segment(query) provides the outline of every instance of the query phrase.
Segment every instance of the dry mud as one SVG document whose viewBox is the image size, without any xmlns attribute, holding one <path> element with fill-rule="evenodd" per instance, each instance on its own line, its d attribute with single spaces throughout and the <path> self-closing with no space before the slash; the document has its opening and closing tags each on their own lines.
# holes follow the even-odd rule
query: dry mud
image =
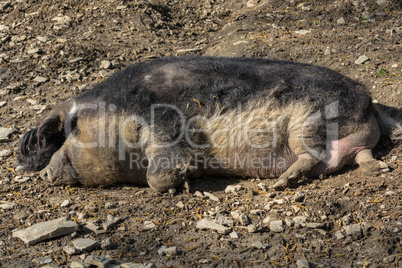
<svg viewBox="0 0 402 268">
<path fill-rule="evenodd" d="M 157 194 L 146 188 L 124 185 L 104 188 L 56 187 L 40 180 L 37 173 L 16 172 L 16 148 L 19 137 L 33 126 L 56 103 L 83 92 L 129 64 L 164 56 L 188 55 L 245 56 L 291 60 L 329 67 L 364 83 L 378 102 L 399 109 L 398 116 L 402 107 L 402 42 L 402 15 L 400 2 L 383 0 L 327 1 L 272 0 L 228 1 L 221 0 L 167 1 L 75 1 L 48 0 L 38 1 L 0 1 L 0 126 L 12 129 L 9 139 L 0 143 L 0 267 L 34 267 L 46 265 L 54 267 L 85 267 L 90 255 L 104 256 L 115 261 L 110 267 L 125 263 L 153 264 L 158 267 L 308 267 L 401 267 L 402 257 L 402 181 L 402 146 L 383 138 L 374 155 L 390 166 L 391 172 L 377 176 L 362 175 L 357 168 L 348 168 L 326 178 L 306 179 L 283 192 L 274 192 L 269 188 L 276 180 L 203 178 L 191 181 L 192 193 Z M 13 236 L 11 231 L 66 216 L 78 223 L 79 229 L 74 233 L 28 246 Z M 224 224 L 232 234 L 223 234 L 213 230 L 198 230 L 197 223 L 205 217 Z M 68 250 L 78 238 L 89 238 L 98 242 L 98 246 L 86 250 L 73 252 Z M 242 185 L 238 191 L 230 193 L 224 191 L 228 185 Z M 117 221 L 102 232 L 102 226 L 113 217 Z M 355 60 L 364 55 L 368 58 L 363 64 L 356 64 Z M 89 228 L 98 225 L 100 229 L 95 232 Z M 169 252 L 161 252 L 165 245 Z"/>
</svg>

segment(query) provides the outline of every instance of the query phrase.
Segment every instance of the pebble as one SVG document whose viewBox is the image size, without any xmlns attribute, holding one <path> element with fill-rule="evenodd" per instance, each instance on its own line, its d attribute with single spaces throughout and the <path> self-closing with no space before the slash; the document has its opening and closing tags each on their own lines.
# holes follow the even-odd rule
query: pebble
<svg viewBox="0 0 402 268">
<path fill-rule="evenodd" d="M 9 29 L 9 27 L 5 25 L 0 25 L 0 31 L 8 31 Z"/>
<path fill-rule="evenodd" d="M 325 227 L 325 223 L 306 223 L 306 227 L 309 228 L 316 229 L 320 229 Z"/>
<path fill-rule="evenodd" d="M 8 101 L 0 101 L 0 108 L 4 107 L 5 105 L 6 107 L 7 102 Z"/>
<path fill-rule="evenodd" d="M 142 229 L 140 230 L 142 231 L 151 230 L 155 228 L 156 228 L 156 226 L 154 222 L 150 221 L 144 221 L 144 224 Z"/>
<path fill-rule="evenodd" d="M 68 200 L 64 200 L 61 204 L 60 206 L 63 207 L 68 207 L 70 205 L 70 201 L 67 199 Z"/>
<path fill-rule="evenodd" d="M 205 196 L 199 191 L 197 191 L 193 194 L 197 197 L 201 197 L 202 198 Z"/>
<path fill-rule="evenodd" d="M 242 188 L 242 186 L 241 185 L 237 185 L 233 186 L 234 185 L 230 185 L 226 187 L 225 192 L 226 193 L 232 193 L 240 191 Z"/>
<path fill-rule="evenodd" d="M 234 239 L 238 239 L 243 235 L 241 233 L 234 231 L 229 234 L 230 238 Z"/>
<path fill-rule="evenodd" d="M 105 205 L 105 209 L 112 209 L 116 207 L 115 204 L 112 203 L 112 202 L 109 202 L 105 203 L 104 207 Z"/>
<path fill-rule="evenodd" d="M 100 64 L 100 69 L 111 69 L 112 67 L 112 65 L 110 61 L 106 60 L 102 60 Z"/>
<path fill-rule="evenodd" d="M 15 129 L 13 128 L 8 128 L 0 127 L 0 142 L 4 142 L 9 141 L 9 137 L 15 132 Z"/>
<path fill-rule="evenodd" d="M 324 55 L 328 56 L 332 54 L 332 52 L 329 47 L 327 47 L 324 53 Z"/>
<path fill-rule="evenodd" d="M 361 224 L 352 224 L 344 227 L 344 229 L 346 233 L 347 236 L 351 236 L 356 239 L 360 238 L 360 237 L 362 233 L 362 229 L 360 225 Z"/>
<path fill-rule="evenodd" d="M 24 183 L 29 181 L 30 180 L 32 179 L 29 177 L 15 176 L 14 181 L 15 181 L 19 183 Z"/>
<path fill-rule="evenodd" d="M 45 36 L 38 36 L 35 38 L 41 42 L 47 42 L 48 40 L 49 39 Z"/>
<path fill-rule="evenodd" d="M 75 247 L 70 245 L 67 245 L 63 247 L 63 250 L 66 254 L 71 255 L 75 255 L 81 252 L 76 248 Z"/>
<path fill-rule="evenodd" d="M 289 227 L 293 226 L 295 222 L 292 220 L 288 218 L 284 218 L 286 219 L 284 220 L 286 225 Z"/>
<path fill-rule="evenodd" d="M 251 246 L 251 247 L 259 249 L 264 249 L 264 250 L 268 248 L 269 246 L 269 244 L 261 242 L 262 241 L 256 241 L 252 243 Z"/>
<path fill-rule="evenodd" d="M 370 59 L 365 55 L 361 55 L 356 61 L 355 59 L 355 64 L 359 65 L 364 63 Z"/>
<path fill-rule="evenodd" d="M 294 197 L 294 201 L 297 202 L 303 202 L 305 198 L 305 194 L 301 192 L 297 192 Z"/>
<path fill-rule="evenodd" d="M 215 217 L 215 222 L 222 225 L 232 227 L 234 226 L 234 222 L 232 218 L 228 216 L 223 213 L 217 213 Z"/>
<path fill-rule="evenodd" d="M 76 249 L 83 251 L 90 251 L 94 249 L 98 246 L 99 246 L 99 242 L 96 241 L 92 239 L 88 238 L 80 238 L 78 239 L 73 241 L 73 244 Z"/>
<path fill-rule="evenodd" d="M 224 234 L 228 234 L 231 230 L 231 229 L 224 226 L 215 222 L 212 220 L 207 218 L 203 218 L 203 219 L 197 222 L 196 227 L 197 229 L 201 229 L 203 230 L 207 229 L 216 231 L 219 233 Z"/>
<path fill-rule="evenodd" d="M 75 63 L 86 60 L 82 57 L 77 57 L 75 58 L 74 58 L 70 60 L 69 59 L 69 63 Z"/>
<path fill-rule="evenodd" d="M 39 84 L 42 83 L 47 82 L 48 80 L 46 77 L 38 76 L 34 78 L 33 81 Z"/>
<path fill-rule="evenodd" d="M 298 261 L 297 259 L 296 266 L 298 268 L 309 268 L 310 266 L 308 261 L 304 259 L 299 259 Z"/>
<path fill-rule="evenodd" d="M 391 256 L 388 256 L 384 258 L 383 259 L 383 263 L 387 264 L 388 263 L 394 262 L 395 258 L 395 256 L 393 255 L 389 255 Z"/>
<path fill-rule="evenodd" d="M 250 222 L 248 218 L 244 213 L 237 211 L 233 211 L 232 210 L 231 215 L 233 218 L 234 219 L 238 221 L 241 225 L 245 226 L 249 224 L 250 224 Z"/>
<path fill-rule="evenodd" d="M 300 31 L 295 31 L 296 34 L 302 35 L 306 35 L 312 32 L 309 30 L 298 30 Z"/>
<path fill-rule="evenodd" d="M 2 158 L 6 158 L 12 155 L 12 151 L 7 149 L 3 149 L 5 150 L 1 150 L 0 153 L 0 159 Z"/>
<path fill-rule="evenodd" d="M 66 217 L 62 217 L 57 219 L 36 224 L 24 229 L 20 230 L 13 230 L 12 237 L 19 238 L 28 245 L 31 246 L 42 241 L 53 238 L 72 233 L 78 229 L 78 224 L 70 220 Z"/>
<path fill-rule="evenodd" d="M 293 221 L 296 223 L 305 223 L 307 219 L 307 217 L 305 216 L 297 216 L 293 218 Z"/>
<path fill-rule="evenodd" d="M 52 258 L 44 257 L 38 257 L 40 258 L 36 258 L 32 260 L 32 262 L 39 266 L 43 266 L 47 264 L 49 264 L 53 262 L 53 259 Z"/>
<path fill-rule="evenodd" d="M 387 5 L 389 1 L 390 0 L 378 0 L 375 2 L 379 5 Z"/>
<path fill-rule="evenodd" d="M 340 240 L 338 239 L 344 239 L 345 237 L 342 233 L 341 231 L 337 231 L 335 234 L 336 239 Z"/>
<path fill-rule="evenodd" d="M 283 231 L 284 229 L 283 225 L 283 221 L 281 220 L 275 220 L 277 221 L 272 221 L 270 224 L 270 230 L 274 232 L 277 232 L 278 233 Z"/>
<path fill-rule="evenodd" d="M 75 262 L 71 262 L 69 268 L 86 268 L 86 267 L 83 263 L 78 261 L 73 261 Z"/>
<path fill-rule="evenodd" d="M 391 68 L 397 68 L 398 66 L 398 64 L 396 63 L 392 65 Z M 395 158 L 394 162 L 396 160 Z M 1 108 L 1 104 L 0 106 Z M 393 157 L 394 157 L 394 156 L 393 155 Z M 396 156 L 395 155 L 395 157 L 396 157 Z"/>
<path fill-rule="evenodd" d="M 156 268 L 155 264 L 151 263 L 147 264 L 135 263 L 131 262 L 129 263 L 124 263 L 119 266 L 119 268 Z"/>
<path fill-rule="evenodd" d="M 211 193 L 205 192 L 204 191 L 204 195 L 208 197 L 209 199 L 213 201 L 220 202 L 220 199 L 216 196 Z"/>
<path fill-rule="evenodd" d="M 246 4 L 247 8 L 252 8 L 256 7 L 259 2 L 259 0 L 248 0 Z"/>
<path fill-rule="evenodd" d="M 104 249 L 108 249 L 112 247 L 113 243 L 112 244 L 112 240 L 111 238 L 107 238 L 101 241 L 101 248 Z"/>
<path fill-rule="evenodd" d="M 10 210 L 14 209 L 15 205 L 15 203 L 11 203 L 12 202 L 8 203 L 5 203 L 0 205 L 0 209 L 6 210 Z"/>
<path fill-rule="evenodd" d="M 252 224 L 251 224 L 247 226 L 248 233 L 255 233 L 257 230 L 257 226 Z"/>
<path fill-rule="evenodd" d="M 98 267 L 100 268 L 104 268 L 111 264 L 115 263 L 115 261 L 116 260 L 105 257 L 96 255 L 91 255 L 86 258 L 85 257 L 84 263 L 89 265 L 93 265 Z"/>
<path fill-rule="evenodd" d="M 338 19 L 337 22 L 339 24 L 345 24 L 346 22 L 344 18 L 342 17 Z"/>
</svg>

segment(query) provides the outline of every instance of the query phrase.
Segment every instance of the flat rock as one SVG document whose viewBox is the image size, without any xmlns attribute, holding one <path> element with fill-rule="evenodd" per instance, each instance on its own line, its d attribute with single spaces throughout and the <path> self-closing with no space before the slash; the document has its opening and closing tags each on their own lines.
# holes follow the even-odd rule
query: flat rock
<svg viewBox="0 0 402 268">
<path fill-rule="evenodd" d="M 119 266 L 119 268 L 156 268 L 155 264 L 151 263 L 147 264 L 135 263 L 131 262 L 129 263 L 124 263 Z"/>
<path fill-rule="evenodd" d="M 220 199 L 216 196 L 210 193 L 206 192 L 204 192 L 205 197 L 206 196 L 211 200 L 218 202 L 220 202 Z"/>
<path fill-rule="evenodd" d="M 46 77 L 38 76 L 34 78 L 33 81 L 33 82 L 40 83 L 38 84 L 43 83 L 48 81 L 48 79 Z"/>
<path fill-rule="evenodd" d="M 281 220 L 275 220 L 277 221 L 272 221 L 270 224 L 270 230 L 274 232 L 277 232 L 278 233 L 283 231 L 284 229 L 283 225 L 283 221 Z"/>
<path fill-rule="evenodd" d="M 207 229 L 216 231 L 219 233 L 224 234 L 228 234 L 231 230 L 231 229 L 217 223 L 212 220 L 207 218 L 203 218 L 203 219 L 198 222 L 197 221 L 196 227 L 197 229 L 201 229 L 203 230 Z"/>
<path fill-rule="evenodd" d="M 346 233 L 347 236 L 351 236 L 357 239 L 360 238 L 360 237 L 362 233 L 362 229 L 360 225 L 361 224 L 352 224 L 344 227 L 344 229 Z"/>
<path fill-rule="evenodd" d="M 66 217 L 62 217 L 57 219 L 36 224 L 29 227 L 25 229 L 19 230 L 13 230 L 12 237 L 19 238 L 25 242 L 26 244 L 30 246 L 45 240 L 50 239 L 71 233 L 78 229 L 78 224 L 70 220 Z"/>
<path fill-rule="evenodd" d="M 12 151 L 7 149 L 3 149 L 5 150 L 1 150 L 0 153 L 0 159 L 4 157 L 8 157 L 12 155 Z"/>
<path fill-rule="evenodd" d="M 73 241 L 73 244 L 76 249 L 83 251 L 90 251 L 97 247 L 99 244 L 98 242 L 92 239 L 88 238 L 80 238 L 78 239 Z"/>
<path fill-rule="evenodd" d="M 356 61 L 355 59 L 355 64 L 359 65 L 364 63 L 370 59 L 365 55 L 361 55 Z"/>
<path fill-rule="evenodd" d="M 269 246 L 269 244 L 261 242 L 262 241 L 256 241 L 252 243 L 251 246 L 251 247 L 259 249 L 264 249 L 264 250 L 268 248 Z"/>
<path fill-rule="evenodd" d="M 296 266 L 298 268 L 309 268 L 310 266 L 308 261 L 304 259 L 299 259 L 298 261 L 297 259 Z"/>
<path fill-rule="evenodd" d="M 226 193 L 232 193 L 240 191 L 242 188 L 242 186 L 240 185 L 230 185 L 226 187 L 225 192 Z"/>
<path fill-rule="evenodd" d="M 89 255 L 84 261 L 85 264 L 93 265 L 100 268 L 104 268 L 111 264 L 115 263 L 115 260 L 109 258 L 96 255 Z"/>
<path fill-rule="evenodd" d="M 0 127 L 0 142 L 10 141 L 9 140 L 10 135 L 14 133 L 15 132 L 15 128 L 8 128 Z"/>
<path fill-rule="evenodd" d="M 309 30 L 299 30 L 294 32 L 299 35 L 306 35 L 312 32 Z"/>
<path fill-rule="evenodd" d="M 38 257 L 40 258 L 36 258 L 32 260 L 32 262 L 39 266 L 43 266 L 47 264 L 49 264 L 53 262 L 53 259 L 52 258 L 44 257 Z"/>
</svg>

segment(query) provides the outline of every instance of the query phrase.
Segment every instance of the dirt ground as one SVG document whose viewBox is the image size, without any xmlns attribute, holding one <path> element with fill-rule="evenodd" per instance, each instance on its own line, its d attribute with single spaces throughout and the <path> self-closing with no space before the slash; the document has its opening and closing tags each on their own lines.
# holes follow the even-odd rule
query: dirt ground
<svg viewBox="0 0 402 268">
<path fill-rule="evenodd" d="M 269 188 L 276 180 L 203 178 L 191 181 L 192 193 L 157 194 L 146 188 L 124 185 L 104 188 L 72 187 L 55 187 L 39 179 L 38 173 L 17 172 L 16 147 L 20 136 L 36 124 L 41 116 L 55 104 L 83 92 L 106 78 L 112 73 L 132 63 L 150 60 L 157 57 L 195 54 L 202 55 L 264 57 L 310 63 L 331 68 L 366 84 L 374 99 L 382 104 L 396 108 L 397 116 L 402 108 L 402 13 L 400 0 L 337 0 L 333 1 L 265 0 L 236 1 L 220 0 L 165 1 L 80 0 L 2 1 L 0 5 L 0 126 L 13 129 L 10 139 L 0 143 L 0 267 L 37 267 L 41 257 L 48 258 L 48 267 L 78 267 L 91 254 L 115 259 L 115 265 L 125 263 L 153 264 L 157 267 L 309 267 L 402 267 L 402 146 L 383 138 L 375 153 L 375 157 L 387 163 L 392 171 L 378 176 L 362 175 L 357 168 L 348 168 L 326 178 L 306 179 L 283 192 L 275 192 Z M 22 229 L 37 223 L 59 218 L 67 215 L 81 226 L 77 232 L 28 246 L 19 239 L 12 237 L 12 230 Z M 196 228 L 196 223 L 204 217 L 221 222 L 233 231 L 230 235 Z M 92 250 L 70 253 L 64 249 L 77 239 L 86 237 L 97 241 L 101 244 Z M 100 225 L 106 222 L 109 214 L 121 220 L 105 232 L 95 233 L 86 228 L 88 222 Z M 281 219 L 284 227 L 276 232 L 270 222 Z M 224 191 L 228 185 L 242 185 L 240 190 L 230 193 Z M 169 254 L 160 253 L 163 246 L 176 249 Z M 234 211 L 245 214 L 240 220 L 234 219 Z M 354 62 L 364 55 L 368 58 L 361 65 Z"/>
</svg>

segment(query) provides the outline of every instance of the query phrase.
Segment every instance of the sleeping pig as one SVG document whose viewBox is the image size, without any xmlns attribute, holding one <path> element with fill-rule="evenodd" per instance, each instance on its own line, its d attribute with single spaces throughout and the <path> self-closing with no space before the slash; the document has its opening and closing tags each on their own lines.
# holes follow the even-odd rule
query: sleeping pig
<svg viewBox="0 0 402 268">
<path fill-rule="evenodd" d="M 402 125 L 386 114 L 374 103 L 363 85 L 332 70 L 305 64 L 257 58 L 171 57 L 132 65 L 117 73 L 87 92 L 58 106 L 40 122 L 36 128 L 26 133 L 20 141 L 19 168 L 27 170 L 41 170 L 40 175 L 43 179 L 58 184 L 105 185 L 119 183 L 146 184 L 159 193 L 189 182 L 186 179 L 203 176 L 238 176 L 242 177 L 279 178 L 273 187 L 277 190 L 282 190 L 303 176 L 316 176 L 335 172 L 348 164 L 358 164 L 362 171 L 373 174 L 389 171 L 387 164 L 373 158 L 371 151 L 379 141 L 380 133 L 397 140 L 402 138 Z"/>
</svg>

